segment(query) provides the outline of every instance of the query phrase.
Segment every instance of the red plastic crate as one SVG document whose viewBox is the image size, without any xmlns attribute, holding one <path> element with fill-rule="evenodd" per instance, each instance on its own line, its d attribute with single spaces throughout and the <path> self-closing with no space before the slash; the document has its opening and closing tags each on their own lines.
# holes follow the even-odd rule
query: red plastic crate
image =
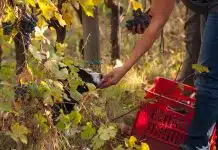
<svg viewBox="0 0 218 150">
<path fill-rule="evenodd" d="M 187 131 L 194 114 L 194 107 L 195 99 L 189 96 L 194 93 L 197 91 L 193 87 L 175 82 L 175 81 L 170 80 L 159 77 L 157 77 L 154 82 L 153 86 L 148 90 L 145 96 L 146 99 L 154 99 L 156 103 L 151 103 L 143 104 L 137 114 L 132 131 L 132 135 L 136 136 L 139 139 L 144 141 L 148 140 L 151 144 L 151 150 L 168 150 L 172 149 L 173 150 L 177 150 L 179 145 L 183 143 L 187 135 Z M 214 148 L 215 140 L 215 131 L 214 131 L 211 138 L 211 144 Z M 158 147 L 159 144 L 159 148 L 154 148 L 152 149 L 152 145 Z"/>
</svg>

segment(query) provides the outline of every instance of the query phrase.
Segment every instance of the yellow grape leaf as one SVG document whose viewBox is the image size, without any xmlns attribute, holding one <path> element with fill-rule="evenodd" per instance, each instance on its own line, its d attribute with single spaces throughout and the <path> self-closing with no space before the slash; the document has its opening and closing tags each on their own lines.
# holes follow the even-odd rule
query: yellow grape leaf
<svg viewBox="0 0 218 150">
<path fill-rule="evenodd" d="M 15 10 L 11 7 L 7 6 L 5 9 L 5 14 L 3 18 L 3 22 L 7 22 L 12 21 L 10 22 L 14 23 L 16 18 L 16 14 Z"/>
<path fill-rule="evenodd" d="M 19 139 L 22 143 L 27 144 L 27 134 L 31 133 L 30 132 L 25 126 L 18 124 L 20 123 L 14 123 L 16 124 L 12 124 L 11 128 L 11 132 L 10 134 L 13 140 L 17 141 L 18 143 Z"/>
<path fill-rule="evenodd" d="M 89 16 L 93 17 L 94 16 L 93 11 L 94 7 L 94 3 L 93 0 L 78 0 L 78 1 L 82 7 L 86 15 Z"/>
<path fill-rule="evenodd" d="M 42 16 L 43 15 L 39 15 L 38 18 L 37 26 L 40 28 L 45 27 L 43 26 L 47 26 L 47 23 Z"/>
<path fill-rule="evenodd" d="M 51 2 L 53 1 L 47 0 L 37 0 L 38 2 L 38 6 L 39 4 L 40 10 L 41 10 L 44 17 L 49 20 L 53 17 L 53 13 L 57 11 L 57 9 L 55 5 L 53 5 L 55 4 Z"/>
<path fill-rule="evenodd" d="M 136 137 L 132 136 L 131 136 L 128 141 L 129 147 L 134 147 L 135 145 L 136 140 L 137 141 Z"/>
<path fill-rule="evenodd" d="M 64 27 L 66 24 L 65 20 L 63 20 L 62 15 L 56 12 L 54 14 L 55 17 L 58 21 L 60 25 Z"/>
<path fill-rule="evenodd" d="M 62 4 L 62 9 L 61 10 L 63 18 L 65 21 L 67 25 L 67 27 L 69 27 L 73 24 L 73 20 L 75 17 L 75 13 L 73 8 L 71 4 L 69 3 L 66 3 Z"/>
<path fill-rule="evenodd" d="M 205 66 L 198 64 L 194 64 L 192 65 L 192 69 L 193 69 L 198 72 L 201 73 L 206 73 L 204 72 L 208 73 L 209 71 L 209 69 Z"/>
<path fill-rule="evenodd" d="M 143 9 L 142 4 L 134 0 L 132 0 L 130 1 L 134 10 L 136 10 L 140 8 L 142 11 Z"/>
<path fill-rule="evenodd" d="M 26 0 L 26 3 L 33 7 L 36 7 L 35 1 L 33 0 Z"/>
<path fill-rule="evenodd" d="M 143 143 L 142 141 L 140 150 L 150 150 L 150 149 L 147 143 Z"/>
<path fill-rule="evenodd" d="M 96 90 L 96 89 L 95 85 L 90 83 L 86 83 L 88 87 L 89 91 L 93 91 Z"/>
<path fill-rule="evenodd" d="M 65 43 L 61 44 L 63 43 L 56 43 L 57 54 L 63 54 L 65 49 L 66 49 L 68 45 Z"/>
<path fill-rule="evenodd" d="M 96 4 L 96 6 L 102 3 L 104 1 L 102 0 L 93 0 L 95 6 Z"/>
</svg>

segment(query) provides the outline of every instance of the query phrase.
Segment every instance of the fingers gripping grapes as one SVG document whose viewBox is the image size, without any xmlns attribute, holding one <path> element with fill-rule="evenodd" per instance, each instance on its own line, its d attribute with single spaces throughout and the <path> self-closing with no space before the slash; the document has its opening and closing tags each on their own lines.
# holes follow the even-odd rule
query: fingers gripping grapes
<svg viewBox="0 0 218 150">
<path fill-rule="evenodd" d="M 128 71 L 123 67 L 120 67 L 116 68 L 111 72 L 103 77 L 103 78 L 99 86 L 99 88 L 106 88 L 112 85 L 113 85 L 117 84 L 126 73 Z"/>
</svg>

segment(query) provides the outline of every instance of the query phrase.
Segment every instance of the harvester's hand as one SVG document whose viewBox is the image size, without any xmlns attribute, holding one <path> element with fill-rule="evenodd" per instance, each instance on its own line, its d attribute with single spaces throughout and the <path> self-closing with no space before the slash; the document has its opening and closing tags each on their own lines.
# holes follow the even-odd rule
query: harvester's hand
<svg viewBox="0 0 218 150">
<path fill-rule="evenodd" d="M 127 72 L 126 68 L 122 67 L 117 67 L 119 68 L 116 68 L 112 71 L 103 77 L 103 78 L 99 86 L 99 88 L 106 88 L 113 85 L 117 84 L 126 73 Z"/>
</svg>

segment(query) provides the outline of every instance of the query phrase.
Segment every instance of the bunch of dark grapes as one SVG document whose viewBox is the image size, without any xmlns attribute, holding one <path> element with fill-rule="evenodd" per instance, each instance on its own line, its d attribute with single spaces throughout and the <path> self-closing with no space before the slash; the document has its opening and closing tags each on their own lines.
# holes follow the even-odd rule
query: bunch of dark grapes
<svg viewBox="0 0 218 150">
<path fill-rule="evenodd" d="M 24 99 L 25 99 L 25 98 L 28 93 L 28 86 L 23 84 L 19 84 L 14 87 L 15 96 L 15 100 L 18 100 L 19 98 Z"/>
<path fill-rule="evenodd" d="M 2 22 L 3 34 L 6 35 L 10 35 L 12 32 L 13 28 L 13 24 L 10 22 Z"/>
<path fill-rule="evenodd" d="M 26 14 L 24 14 L 21 18 L 20 22 L 19 23 L 19 31 L 21 32 L 25 45 L 26 49 L 27 49 L 30 43 L 30 35 L 34 30 L 36 26 L 37 21 L 38 21 L 36 17 Z"/>
<path fill-rule="evenodd" d="M 132 30 L 134 26 L 135 27 L 139 27 L 137 26 L 139 25 L 145 29 L 146 28 L 149 26 L 151 20 L 151 16 L 146 12 L 147 13 L 142 12 L 140 8 L 136 10 L 133 10 L 133 19 L 129 20 L 126 21 L 126 26 L 128 30 Z"/>
</svg>

